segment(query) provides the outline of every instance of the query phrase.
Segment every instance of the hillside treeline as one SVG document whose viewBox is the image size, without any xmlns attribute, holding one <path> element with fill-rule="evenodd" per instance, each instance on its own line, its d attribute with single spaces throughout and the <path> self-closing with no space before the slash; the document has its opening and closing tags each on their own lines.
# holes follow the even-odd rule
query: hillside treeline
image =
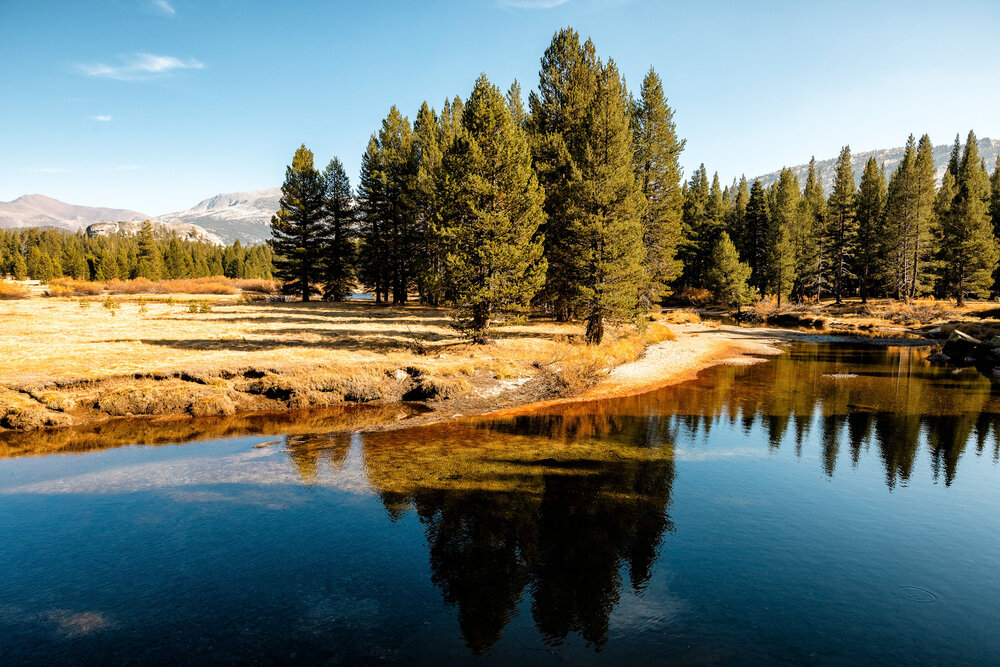
<svg viewBox="0 0 1000 667">
<path fill-rule="evenodd" d="M 534 307 L 564 319 L 585 320 L 589 342 L 600 342 L 607 321 L 631 320 L 677 290 L 711 290 L 717 300 L 737 307 L 765 294 L 798 301 L 857 295 L 909 299 L 928 294 L 954 297 L 960 304 L 968 295 L 989 296 L 1000 252 L 995 233 L 1000 221 L 1000 171 L 989 177 L 971 132 L 964 149 L 958 142 L 940 188 L 936 181 L 929 137 L 909 141 L 903 160 L 888 179 L 884 166 L 869 161 L 859 187 L 854 179 L 849 146 L 842 150 L 832 193 L 825 193 L 814 164 L 804 185 L 786 168 L 771 186 L 742 179 L 725 188 L 701 166 L 684 182 L 678 159 L 683 148 L 659 76 L 651 68 L 633 95 L 612 59 L 599 59 L 593 43 L 569 28 L 558 31 L 541 59 L 538 84 L 525 103 L 516 80 L 505 94 L 481 75 L 468 98 L 447 99 L 438 112 L 424 102 L 412 122 L 393 106 L 367 145 L 356 192 L 336 157 L 320 172 L 306 146 L 300 147 L 286 173 L 280 209 L 272 221 L 275 275 L 302 298 L 343 299 L 357 281 L 371 288 L 378 302 L 404 303 L 414 293 L 421 302 L 454 306 L 475 338 L 483 339 L 491 326 Z"/>
<path fill-rule="evenodd" d="M 0 231 L 0 271 L 18 280 L 31 279 L 46 281 L 65 276 L 80 280 L 106 281 L 145 278 L 152 280 L 207 277 L 223 275 L 233 278 L 272 279 L 272 251 L 265 245 L 243 245 L 238 242 L 224 247 L 208 243 L 183 240 L 173 236 L 158 236 L 151 225 L 146 223 L 136 235 L 119 234 L 90 237 L 85 234 L 36 229 Z"/>
<path fill-rule="evenodd" d="M 683 236 L 680 257 L 684 265 L 681 285 L 716 289 L 727 281 L 712 275 L 713 248 L 730 239 L 750 271 L 749 286 L 761 294 L 802 301 L 831 295 L 838 303 L 846 296 L 859 296 L 864 301 L 874 296 L 906 300 L 929 295 L 955 298 L 960 305 L 971 295 L 985 297 L 1000 290 L 996 273 L 1000 252 L 997 236 L 1000 231 L 1000 158 L 991 173 L 979 156 L 976 135 L 970 131 L 964 148 L 957 137 L 940 186 L 937 181 L 930 137 L 909 138 L 901 161 L 887 179 L 885 166 L 869 158 L 857 186 L 849 146 L 841 150 L 832 192 L 824 194 L 814 160 L 803 185 L 787 167 L 769 187 L 743 180 L 721 189 L 716 176 L 710 184 L 703 164 L 684 186 Z"/>
</svg>

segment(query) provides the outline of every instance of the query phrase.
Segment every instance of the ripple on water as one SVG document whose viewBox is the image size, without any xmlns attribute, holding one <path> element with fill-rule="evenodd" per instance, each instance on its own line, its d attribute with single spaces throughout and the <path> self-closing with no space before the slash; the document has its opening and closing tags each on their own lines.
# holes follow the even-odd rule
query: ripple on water
<svg viewBox="0 0 1000 667">
<path fill-rule="evenodd" d="M 937 595 L 928 589 L 914 586 L 901 586 L 898 590 L 899 595 L 909 601 L 924 604 L 932 603 L 937 601 Z"/>
</svg>

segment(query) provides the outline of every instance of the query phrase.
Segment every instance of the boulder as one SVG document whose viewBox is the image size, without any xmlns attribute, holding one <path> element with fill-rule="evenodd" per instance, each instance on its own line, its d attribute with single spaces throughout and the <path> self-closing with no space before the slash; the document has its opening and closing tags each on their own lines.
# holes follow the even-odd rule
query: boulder
<svg viewBox="0 0 1000 667">
<path fill-rule="evenodd" d="M 937 352 L 930 355 L 926 357 L 926 361 L 933 363 L 938 363 L 945 364 L 951 361 L 949 356 L 941 352 Z"/>
<path fill-rule="evenodd" d="M 954 330 L 948 338 L 943 347 L 943 353 L 956 362 L 974 363 L 975 359 L 975 355 L 977 348 L 982 342 L 960 331 Z"/>
</svg>

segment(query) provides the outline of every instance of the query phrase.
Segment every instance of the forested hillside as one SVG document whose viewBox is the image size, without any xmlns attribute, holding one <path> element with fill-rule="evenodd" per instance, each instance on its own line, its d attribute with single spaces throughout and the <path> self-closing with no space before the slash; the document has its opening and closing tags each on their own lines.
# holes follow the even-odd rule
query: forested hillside
<svg viewBox="0 0 1000 667">
<path fill-rule="evenodd" d="M 152 280 L 201 277 L 224 275 L 231 278 L 253 278 L 270 279 L 272 270 L 272 252 L 266 245 L 243 246 L 239 242 L 223 247 L 211 243 L 182 240 L 175 236 L 157 236 L 148 222 L 136 235 L 120 234 L 92 236 L 49 230 L 0 231 L 0 270 L 18 280 L 31 279 L 46 281 L 65 276 L 80 280 L 106 281 L 145 278 Z"/>
</svg>

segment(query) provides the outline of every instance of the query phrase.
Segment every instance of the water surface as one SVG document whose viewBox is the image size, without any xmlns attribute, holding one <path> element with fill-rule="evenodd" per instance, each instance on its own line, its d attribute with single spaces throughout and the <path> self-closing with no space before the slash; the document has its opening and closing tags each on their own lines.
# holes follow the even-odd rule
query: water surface
<svg viewBox="0 0 1000 667">
<path fill-rule="evenodd" d="M 632 398 L 564 406 L 504 421 L 483 419 L 366 435 L 344 432 L 373 421 L 406 417 L 399 408 L 332 410 L 298 417 L 151 424 L 122 422 L 84 431 L 7 438 L 0 450 L 0 664 L 305 662 L 327 664 L 542 664 L 979 665 L 1000 663 L 1000 446 L 1000 401 L 989 381 L 973 370 L 954 373 L 924 363 L 925 349 L 797 343 L 791 353 L 756 366 L 710 368 L 695 381 Z"/>
</svg>

